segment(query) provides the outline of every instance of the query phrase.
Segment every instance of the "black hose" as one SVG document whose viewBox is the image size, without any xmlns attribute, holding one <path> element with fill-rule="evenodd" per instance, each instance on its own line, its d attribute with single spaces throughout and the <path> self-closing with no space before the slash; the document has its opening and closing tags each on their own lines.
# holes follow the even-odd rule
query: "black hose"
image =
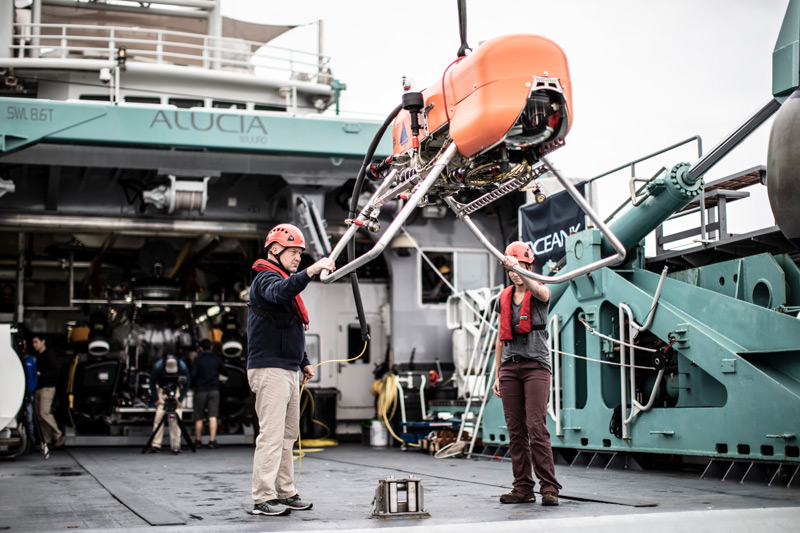
<svg viewBox="0 0 800 533">
<path fill-rule="evenodd" d="M 466 52 L 471 49 L 468 44 L 466 35 L 467 33 L 467 23 L 466 0 L 458 0 L 459 29 L 461 44 L 457 53 L 458 58 L 466 56 Z"/>
<path fill-rule="evenodd" d="M 350 211 L 348 215 L 350 219 L 355 219 L 357 215 L 358 199 L 360 196 L 367 168 L 370 163 L 379 144 L 386 130 L 399 113 L 403 108 L 402 103 L 397 105 L 387 117 L 376 133 L 368 149 L 356 179 L 350 203 Z M 360 325 L 362 340 L 366 341 L 370 339 L 369 330 L 364 311 L 358 283 L 357 274 L 354 272 L 350 274 L 350 279 Z M 353 238 L 348 243 L 347 247 L 348 263 L 355 259 L 355 239 Z"/>
</svg>

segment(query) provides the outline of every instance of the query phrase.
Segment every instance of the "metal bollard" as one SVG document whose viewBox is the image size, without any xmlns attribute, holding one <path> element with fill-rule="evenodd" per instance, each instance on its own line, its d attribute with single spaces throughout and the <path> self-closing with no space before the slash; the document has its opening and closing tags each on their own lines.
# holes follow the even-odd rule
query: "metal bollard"
<svg viewBox="0 0 800 533">
<path fill-rule="evenodd" d="M 379 484 L 376 489 L 371 517 L 388 518 L 427 518 L 431 516 L 424 508 L 423 488 L 420 479 L 413 476 L 407 478 L 399 479 L 390 476 L 384 479 L 379 480 Z"/>
</svg>

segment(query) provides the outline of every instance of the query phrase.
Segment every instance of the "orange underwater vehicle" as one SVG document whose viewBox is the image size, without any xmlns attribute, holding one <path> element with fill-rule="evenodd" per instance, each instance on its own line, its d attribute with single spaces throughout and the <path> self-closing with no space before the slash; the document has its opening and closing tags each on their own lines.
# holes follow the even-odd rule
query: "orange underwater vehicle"
<svg viewBox="0 0 800 533">
<path fill-rule="evenodd" d="M 548 39 L 532 35 L 512 35 L 493 39 L 483 44 L 473 53 L 454 62 L 444 73 L 442 81 L 422 91 L 423 105 L 423 121 L 418 138 L 421 144 L 439 141 L 439 146 L 448 137 L 456 144 L 459 154 L 467 159 L 496 150 L 510 150 L 520 160 L 525 152 L 533 161 L 562 145 L 571 124 L 572 106 L 570 81 L 566 57 L 560 47 Z M 394 155 L 406 153 L 413 149 L 412 112 L 404 108 L 393 122 Z"/>
<path fill-rule="evenodd" d="M 548 164 L 544 155 L 562 146 L 572 123 L 571 85 L 566 57 L 560 47 L 548 39 L 532 35 L 510 35 L 488 40 L 472 53 L 458 59 L 446 68 L 441 80 L 421 92 L 413 92 L 406 86 L 401 102 L 387 118 L 368 150 L 351 199 L 348 230 L 330 255 L 335 260 L 360 228 L 379 233 L 378 215 L 381 206 L 394 198 L 406 203 L 370 250 L 333 273 L 323 272 L 322 281 L 328 283 L 347 275 L 379 255 L 400 229 L 414 209 L 444 201 L 466 224 L 488 251 L 502 261 L 503 254 L 492 245 L 468 216 L 512 191 L 534 189 L 537 201 L 544 201 L 535 180 L 550 170 L 596 225 L 612 242 L 618 254 L 559 276 L 544 276 L 516 268 L 521 275 L 550 283 L 558 283 L 623 260 L 626 252 L 576 189 Z M 393 124 L 393 154 L 386 158 L 372 161 L 376 147 L 389 124 Z M 365 177 L 381 183 L 367 203 L 359 212 L 357 202 Z M 454 197 L 467 191 L 481 194 L 464 205 Z"/>
</svg>

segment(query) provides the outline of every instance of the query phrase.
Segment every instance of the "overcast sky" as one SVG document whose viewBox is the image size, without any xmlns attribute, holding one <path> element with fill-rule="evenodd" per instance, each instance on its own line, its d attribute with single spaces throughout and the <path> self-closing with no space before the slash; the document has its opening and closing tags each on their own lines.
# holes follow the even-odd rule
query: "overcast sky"
<svg viewBox="0 0 800 533">
<path fill-rule="evenodd" d="M 569 177 L 588 178 L 691 136 L 700 135 L 706 152 L 771 98 L 771 56 L 788 0 L 558 0 L 467 0 L 468 43 L 475 48 L 481 40 L 512 33 L 534 33 L 551 39 L 561 46 L 568 57 L 573 91 L 573 125 L 564 147 L 553 154 L 552 159 Z M 369 0 L 340 1 L 322 0 L 223 0 L 224 15 L 256 22 L 279 24 L 304 24 L 323 19 L 323 50 L 330 57 L 334 75 L 348 85 L 341 102 L 342 111 L 363 113 L 372 118 L 383 118 L 400 100 L 402 75 L 410 76 L 420 89 L 438 81 L 460 46 L 456 0 L 408 0 L 401 2 Z M 769 122 L 706 176 L 707 182 L 765 162 Z M 316 24 L 292 30 L 272 43 L 278 45 L 317 51 Z M 696 146 L 681 149 L 649 165 L 641 165 L 637 176 L 647 177 L 662 165 L 697 160 Z M 619 199 L 627 188 L 628 174 L 621 173 L 600 182 Z M 600 204 L 606 215 L 620 200 L 614 199 Z"/>
</svg>

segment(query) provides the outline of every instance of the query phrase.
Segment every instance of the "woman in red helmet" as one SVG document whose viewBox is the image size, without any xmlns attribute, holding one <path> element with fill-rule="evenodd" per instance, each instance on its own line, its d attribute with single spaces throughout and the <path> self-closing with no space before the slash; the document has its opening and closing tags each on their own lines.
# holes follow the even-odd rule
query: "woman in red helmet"
<svg viewBox="0 0 800 533">
<path fill-rule="evenodd" d="M 306 510 L 312 507 L 311 503 L 301 500 L 294 488 L 292 450 L 299 432 L 299 387 L 302 376 L 305 381 L 315 375 L 305 351 L 305 330 L 309 321 L 308 314 L 300 294 L 323 269 L 334 271 L 334 262 L 329 258 L 323 258 L 301 272 L 297 272 L 305 245 L 303 236 L 299 229 L 289 224 L 280 224 L 269 232 L 265 244 L 267 259 L 258 259 L 252 267 L 257 273 L 250 287 L 248 326 L 248 381 L 256 397 L 255 407 L 257 412 L 260 430 L 256 442 L 252 486 L 254 505 L 253 514 L 268 515 L 284 515 L 293 510 Z"/>
<path fill-rule="evenodd" d="M 509 436 L 509 450 L 514 478 L 513 489 L 499 498 L 502 503 L 528 503 L 536 501 L 531 468 L 539 480 L 542 505 L 558 505 L 558 491 L 562 488 L 555 476 L 553 455 L 546 423 L 546 411 L 550 388 L 551 371 L 546 329 L 549 309 L 550 291 L 545 285 L 517 274 L 511 269 L 516 266 L 532 271 L 535 259 L 530 247 L 521 241 L 515 241 L 507 246 L 503 263 L 513 284 L 502 291 L 495 310 L 500 316 L 500 329 L 496 346 L 494 395 L 501 398 Z"/>
</svg>

